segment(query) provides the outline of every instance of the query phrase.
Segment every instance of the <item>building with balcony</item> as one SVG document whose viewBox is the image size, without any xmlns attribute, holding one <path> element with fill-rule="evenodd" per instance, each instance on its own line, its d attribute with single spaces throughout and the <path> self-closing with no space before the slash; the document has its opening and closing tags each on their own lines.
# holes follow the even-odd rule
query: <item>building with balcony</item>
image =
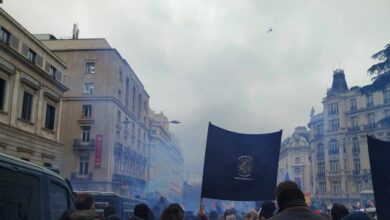
<svg viewBox="0 0 390 220">
<path fill-rule="evenodd" d="M 149 152 L 148 124 L 149 110 L 149 96 L 141 82 L 131 67 L 116 49 L 112 48 L 105 39 L 57 39 L 51 35 L 39 35 L 41 42 L 65 62 L 71 75 L 65 77 L 65 84 L 69 86 L 69 91 L 64 94 L 61 134 L 61 140 L 64 144 L 64 159 L 61 168 L 64 177 L 69 177 L 75 190 L 102 191 L 112 191 L 130 197 L 143 196 L 147 180 L 147 164 Z M 122 123 L 126 121 L 134 123 Z"/>
<path fill-rule="evenodd" d="M 328 91 L 322 101 L 323 105 L 323 112 L 316 115 L 313 108 L 310 117 L 310 121 L 308 125 L 310 129 L 310 143 L 313 150 L 312 156 L 313 160 L 312 166 L 315 178 L 314 191 L 318 198 L 327 203 L 340 202 L 347 204 L 355 204 L 358 202 L 365 202 L 373 197 L 370 167 L 368 158 L 367 135 L 373 136 L 383 140 L 390 140 L 390 94 L 389 79 L 381 80 L 382 87 L 378 87 L 377 82 L 361 87 L 356 86 L 348 88 L 343 70 L 339 69 L 334 71 L 332 87 Z"/>
<path fill-rule="evenodd" d="M 157 114 L 150 110 L 151 130 L 151 144 L 149 174 L 148 197 L 150 200 L 157 199 L 162 196 L 173 202 L 177 202 L 181 203 L 183 200 L 183 191 L 184 177 L 183 168 L 184 164 L 182 147 L 181 149 L 179 142 L 175 137 L 174 134 L 169 131 L 169 122 L 167 117 L 162 112 Z"/>
<path fill-rule="evenodd" d="M 311 155 L 311 147 L 309 143 L 309 132 L 305 126 L 295 127 L 295 130 L 292 135 L 284 140 L 281 145 L 278 170 L 278 182 L 289 180 L 295 181 L 306 195 L 312 193 L 312 178 Z"/>
<path fill-rule="evenodd" d="M 69 89 L 64 84 L 64 72 L 67 71 L 65 63 L 21 25 L 2 9 L 0 7 L 0 152 L 20 158 L 58 171 L 60 166 L 63 147 L 60 141 L 60 136 L 62 125 L 62 119 L 60 115 L 63 103 L 63 93 Z"/>
</svg>

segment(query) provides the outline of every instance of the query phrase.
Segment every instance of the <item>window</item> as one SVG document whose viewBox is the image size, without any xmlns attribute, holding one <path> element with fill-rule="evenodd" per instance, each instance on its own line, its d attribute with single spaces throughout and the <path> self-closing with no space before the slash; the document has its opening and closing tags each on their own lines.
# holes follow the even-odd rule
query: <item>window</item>
<svg viewBox="0 0 390 220">
<path fill-rule="evenodd" d="M 352 98 L 354 99 L 350 99 L 350 110 L 353 111 L 357 110 L 357 103 L 356 98 Z"/>
<path fill-rule="evenodd" d="M 135 112 L 135 109 L 136 105 L 135 107 L 136 101 L 136 89 L 137 88 L 133 87 L 133 89 L 132 93 L 133 91 L 132 96 L 132 112 Z"/>
<path fill-rule="evenodd" d="M 89 142 L 90 140 L 91 126 L 81 126 L 81 136 L 82 142 L 90 143 Z"/>
<path fill-rule="evenodd" d="M 372 107 L 374 106 L 373 97 L 373 95 L 372 94 L 368 94 L 366 97 L 367 108 Z"/>
<path fill-rule="evenodd" d="M 49 184 L 49 197 L 50 211 L 51 219 L 53 219 L 51 220 L 60 219 L 64 211 L 65 211 L 69 208 L 68 205 L 68 194 L 66 189 L 59 185 L 58 185 L 51 182 Z"/>
<path fill-rule="evenodd" d="M 294 168 L 294 171 L 295 175 L 302 175 L 302 167 L 298 166 Z"/>
<path fill-rule="evenodd" d="M 90 74 L 94 74 L 95 72 L 95 62 L 86 62 L 85 67 L 85 73 Z"/>
<path fill-rule="evenodd" d="M 355 182 L 355 192 L 360 193 L 362 189 L 362 184 L 359 182 Z"/>
<path fill-rule="evenodd" d="M 33 95 L 25 91 L 24 90 L 23 98 L 22 109 L 21 118 L 28 121 L 31 121 L 32 108 L 33 102 Z"/>
<path fill-rule="evenodd" d="M 352 152 L 354 156 L 358 156 L 360 153 L 359 139 L 356 137 L 354 137 L 352 141 Z"/>
<path fill-rule="evenodd" d="M 329 123 L 329 127 L 330 131 L 334 132 L 337 131 L 338 131 L 339 127 L 339 119 L 332 119 L 334 120 L 330 120 Z"/>
<path fill-rule="evenodd" d="M 127 77 L 125 85 L 125 106 L 128 107 L 129 103 L 129 83 L 130 81 Z"/>
<path fill-rule="evenodd" d="M 10 220 L 33 219 L 41 219 L 40 217 L 41 203 L 36 201 L 40 201 L 40 181 L 37 177 L 24 173 L 22 169 L 17 172 L 11 171 L 8 169 L 0 168 L 0 192 L 1 204 L 0 219 Z"/>
<path fill-rule="evenodd" d="M 334 103 L 332 103 L 328 104 L 328 115 L 337 115 L 338 113 L 338 103 L 336 102 Z"/>
<path fill-rule="evenodd" d="M 332 193 L 340 193 L 341 191 L 341 182 L 339 181 L 331 181 L 331 185 Z"/>
<path fill-rule="evenodd" d="M 326 193 L 327 189 L 326 188 L 326 183 L 322 182 L 320 183 L 319 184 L 319 191 L 322 193 Z"/>
<path fill-rule="evenodd" d="M 121 101 L 122 101 L 122 91 L 120 90 L 118 90 L 118 100 Z"/>
<path fill-rule="evenodd" d="M 390 117 L 390 109 L 386 109 L 384 113 L 385 117 Z"/>
<path fill-rule="evenodd" d="M 324 156 L 324 145 L 322 144 L 318 144 L 317 147 L 317 158 L 323 158 Z"/>
<path fill-rule="evenodd" d="M 340 164 L 339 160 L 330 160 L 330 169 L 331 173 L 335 174 L 339 174 L 340 172 Z"/>
<path fill-rule="evenodd" d="M 121 123 L 121 111 L 117 111 L 117 123 Z"/>
<path fill-rule="evenodd" d="M 94 92 L 94 83 L 85 83 L 84 86 L 84 94 L 92 95 Z"/>
<path fill-rule="evenodd" d="M 354 158 L 354 168 L 353 172 L 355 175 L 359 175 L 360 173 L 361 168 L 360 165 L 360 158 Z"/>
<path fill-rule="evenodd" d="M 123 79 L 123 75 L 121 70 L 119 70 L 119 81 L 122 81 Z"/>
<path fill-rule="evenodd" d="M 339 154 L 339 148 L 338 141 L 336 140 L 331 140 L 329 143 L 329 154 Z"/>
<path fill-rule="evenodd" d="M 49 104 L 47 104 L 46 107 L 46 115 L 45 124 L 45 128 L 52 130 L 54 130 L 55 116 L 55 107 Z"/>
<path fill-rule="evenodd" d="M 50 64 L 49 72 L 50 76 L 54 77 L 55 79 L 56 71 L 57 71 L 56 68 L 51 65 Z"/>
<path fill-rule="evenodd" d="M 8 45 L 9 45 L 10 40 L 10 36 L 11 36 L 10 32 L 3 28 L 0 28 L 0 41 Z"/>
<path fill-rule="evenodd" d="M 36 59 L 37 55 L 36 52 L 31 49 L 28 49 L 28 53 L 27 56 L 28 60 L 34 64 L 36 63 Z"/>
<path fill-rule="evenodd" d="M 6 81 L 4 79 L 0 78 L 0 110 L 4 110 L 5 101 L 6 85 Z"/>
<path fill-rule="evenodd" d="M 92 115 L 92 105 L 88 104 L 90 105 L 83 105 L 82 108 L 82 116 L 85 117 L 91 117 Z"/>
<path fill-rule="evenodd" d="M 367 121 L 369 126 L 374 126 L 375 124 L 375 117 L 374 113 L 368 113 L 367 116 Z"/>
<path fill-rule="evenodd" d="M 321 177 L 325 177 L 325 164 L 324 162 L 320 162 L 319 164 L 318 162 L 318 176 Z"/>
<path fill-rule="evenodd" d="M 116 137 L 115 135 L 116 139 L 116 143 L 117 141 L 119 144 L 120 140 L 120 132 L 118 129 L 116 132 Z"/>
<path fill-rule="evenodd" d="M 80 157 L 79 174 L 79 175 L 84 176 L 88 175 L 88 169 L 89 161 L 89 157 L 88 157 L 82 156 L 84 157 Z"/>
<path fill-rule="evenodd" d="M 384 100 L 384 104 L 390 104 L 390 90 L 387 90 L 383 92 Z"/>
<path fill-rule="evenodd" d="M 358 123 L 358 117 L 356 116 L 352 116 L 351 119 L 351 127 L 353 128 L 357 128 L 359 126 Z"/>
</svg>

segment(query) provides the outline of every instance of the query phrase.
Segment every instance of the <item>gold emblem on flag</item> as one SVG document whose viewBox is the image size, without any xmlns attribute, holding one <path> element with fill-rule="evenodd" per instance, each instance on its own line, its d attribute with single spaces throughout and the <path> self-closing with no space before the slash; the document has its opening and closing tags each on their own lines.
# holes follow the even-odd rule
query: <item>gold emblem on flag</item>
<svg viewBox="0 0 390 220">
<path fill-rule="evenodd" d="M 253 169 L 253 161 L 252 157 L 251 157 L 247 155 L 243 155 L 238 158 L 238 174 L 239 176 L 247 178 L 251 176 Z"/>
</svg>

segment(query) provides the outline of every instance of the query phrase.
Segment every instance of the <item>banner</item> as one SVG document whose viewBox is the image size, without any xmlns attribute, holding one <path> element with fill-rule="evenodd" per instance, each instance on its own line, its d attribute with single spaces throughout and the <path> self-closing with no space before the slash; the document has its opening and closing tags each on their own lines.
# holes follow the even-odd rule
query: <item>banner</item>
<svg viewBox="0 0 390 220">
<path fill-rule="evenodd" d="M 368 147 L 372 178 L 377 216 L 377 219 L 390 219 L 390 172 L 390 142 L 383 141 L 367 136 Z"/>
<path fill-rule="evenodd" d="M 102 135 L 96 135 L 95 158 L 95 166 L 96 168 L 100 168 L 101 167 L 102 159 L 102 144 L 103 140 L 102 139 Z"/>
<path fill-rule="evenodd" d="M 277 173 L 282 131 L 268 134 L 244 134 L 232 132 L 213 125 L 209 123 L 206 147 L 203 176 L 201 197 L 225 200 L 247 201 L 271 200 L 275 199 L 275 191 L 277 183 Z"/>
</svg>

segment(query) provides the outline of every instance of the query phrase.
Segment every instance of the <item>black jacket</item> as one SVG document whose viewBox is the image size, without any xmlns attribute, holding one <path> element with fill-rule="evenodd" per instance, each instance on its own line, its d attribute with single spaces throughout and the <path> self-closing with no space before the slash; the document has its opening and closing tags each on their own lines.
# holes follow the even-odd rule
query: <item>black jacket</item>
<svg viewBox="0 0 390 220">
<path fill-rule="evenodd" d="M 316 214 L 311 210 L 307 207 L 306 203 L 302 201 L 293 201 L 285 206 L 279 211 L 280 212 L 267 220 L 327 220 L 327 219 L 321 216 Z"/>
<path fill-rule="evenodd" d="M 112 214 L 107 216 L 103 219 L 106 220 L 120 220 L 119 216 L 115 214 Z"/>
</svg>

